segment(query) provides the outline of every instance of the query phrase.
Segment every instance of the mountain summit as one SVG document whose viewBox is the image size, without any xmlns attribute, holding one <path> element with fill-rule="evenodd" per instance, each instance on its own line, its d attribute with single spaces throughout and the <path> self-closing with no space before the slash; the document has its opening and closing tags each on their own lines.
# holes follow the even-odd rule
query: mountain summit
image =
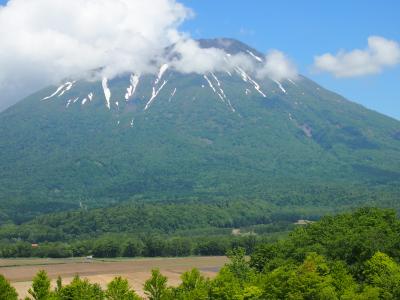
<svg viewBox="0 0 400 300">
<path fill-rule="evenodd" d="M 297 197 L 297 190 L 321 195 L 319 205 L 330 206 L 330 193 L 349 195 L 355 187 L 387 190 L 389 200 L 398 196 L 397 185 L 400 181 L 400 122 L 365 108 L 327 90 L 302 75 L 295 80 L 258 79 L 238 66 L 232 71 L 199 74 L 181 74 L 163 64 L 156 75 L 128 74 L 111 79 L 105 78 L 99 81 L 69 80 L 57 86 L 47 87 L 24 99 L 0 114 L 0 167 L 0 202 L 3 219 L 21 220 L 18 210 L 29 209 L 32 215 L 23 215 L 25 219 L 43 211 L 47 212 L 82 206 L 99 206 L 130 199 L 171 199 L 260 198 L 280 203 L 300 205 L 305 197 Z M 201 47 L 214 47 L 224 49 L 228 54 L 242 53 L 261 63 L 264 58 L 259 52 L 238 41 L 227 39 L 199 40 Z"/>
</svg>

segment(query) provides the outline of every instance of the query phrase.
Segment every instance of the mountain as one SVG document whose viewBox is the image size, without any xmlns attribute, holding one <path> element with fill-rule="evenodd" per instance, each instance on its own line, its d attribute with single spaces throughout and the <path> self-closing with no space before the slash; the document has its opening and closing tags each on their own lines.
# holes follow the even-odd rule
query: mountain
<svg viewBox="0 0 400 300">
<path fill-rule="evenodd" d="M 326 207 L 367 203 L 394 204 L 399 197 L 400 169 L 400 122 L 351 102 L 302 76 L 295 80 L 259 80 L 238 67 L 234 71 L 202 74 L 181 74 L 162 64 L 157 75 L 128 74 L 111 79 L 104 78 L 100 81 L 68 80 L 57 86 L 47 87 L 24 99 L 0 114 L 0 220 L 25 221 L 39 214 L 83 207 L 98 207 L 138 199 L 173 201 L 227 199 L 262 199 L 278 205 L 300 207 L 305 204 Z M 261 53 L 236 40 L 226 39 L 200 40 L 201 46 L 221 48 L 232 54 L 240 52 L 250 56 L 257 62 L 263 59 Z M 376 202 L 378 192 L 384 200 Z"/>
</svg>

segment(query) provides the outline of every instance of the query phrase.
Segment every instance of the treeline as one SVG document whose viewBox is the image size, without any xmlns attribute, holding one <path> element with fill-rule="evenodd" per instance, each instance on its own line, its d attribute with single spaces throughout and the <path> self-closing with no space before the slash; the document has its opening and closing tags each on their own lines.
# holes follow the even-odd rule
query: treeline
<svg viewBox="0 0 400 300">
<path fill-rule="evenodd" d="M 229 213 L 233 212 L 237 213 L 242 211 L 237 209 L 242 205 L 248 210 L 250 205 L 262 210 L 250 209 L 251 215 L 255 218 L 248 221 L 257 220 L 261 215 L 278 219 L 280 212 L 285 213 L 280 220 L 285 220 L 289 215 L 304 216 L 318 218 L 328 213 L 345 211 L 353 207 L 370 206 L 390 207 L 400 210 L 398 200 L 398 182 L 372 185 L 369 184 L 317 183 L 313 180 L 299 184 L 298 179 L 292 180 L 285 177 L 277 180 L 272 178 L 267 187 L 264 183 L 254 189 L 255 195 L 248 193 L 218 193 L 218 195 L 197 194 L 192 192 L 186 195 L 180 196 L 168 194 L 164 191 L 149 195 L 132 195 L 120 198 L 116 197 L 103 198 L 101 194 L 83 196 L 74 190 L 69 192 L 55 193 L 50 196 L 33 191 L 31 187 L 27 186 L 20 191 L 32 190 L 28 200 L 18 194 L 4 195 L 0 204 L 0 226 L 12 224 L 37 224 L 37 217 L 41 216 L 45 219 L 62 219 L 68 215 L 67 211 L 72 212 L 73 218 L 78 218 L 75 213 L 79 211 L 85 211 L 87 207 L 90 215 L 95 215 L 96 208 L 111 209 L 113 215 L 119 210 L 127 209 L 130 211 L 144 206 L 151 210 L 147 205 L 172 207 L 176 205 L 183 208 L 182 203 L 190 207 L 188 213 L 195 210 L 198 204 L 202 212 L 208 208 L 217 208 L 232 202 L 229 206 Z M 0 193 L 5 189 L 6 185 L 0 187 Z M 238 182 L 237 186 L 243 186 L 242 182 Z M 203 208 L 200 204 L 205 204 Z"/>
<path fill-rule="evenodd" d="M 248 253 L 252 253 L 255 244 L 268 240 L 273 240 L 280 236 L 284 235 L 294 227 L 293 223 L 305 215 L 283 209 L 278 212 L 273 212 L 271 205 L 264 201 L 227 201 L 221 200 L 202 203 L 194 202 L 151 202 L 133 203 L 102 209 L 72 211 L 42 216 L 21 225 L 8 224 L 0 227 L 0 257 L 8 258 L 15 257 L 57 257 L 85 256 L 92 255 L 96 257 L 139 257 L 205 255 L 224 255 L 226 251 L 238 246 L 245 248 Z M 240 234 L 232 235 L 232 229 L 239 229 Z"/>
<path fill-rule="evenodd" d="M 108 208 L 88 210 L 84 209 L 40 216 L 29 222 L 20 225 L 6 224 L 0 227 L 0 241 L 7 242 L 25 241 L 32 243 L 57 242 L 67 242 L 79 239 L 84 240 L 96 238 L 109 234 L 115 234 L 124 233 L 134 235 L 184 235 L 188 232 L 199 231 L 204 232 L 208 230 L 229 229 L 262 224 L 270 224 L 270 231 L 281 231 L 272 228 L 282 226 L 282 220 L 286 225 L 300 218 L 309 216 L 313 212 L 295 212 L 291 209 L 276 209 L 268 202 L 259 200 L 247 201 L 228 201 L 222 200 L 202 203 L 194 201 L 168 203 L 164 202 L 150 202 L 130 203 Z"/>
<path fill-rule="evenodd" d="M 123 237 L 109 237 L 91 240 L 83 240 L 71 243 L 45 243 L 32 246 L 32 244 L 25 242 L 10 243 L 0 244 L 0 257 L 7 258 L 42 257 L 43 258 L 61 258 L 91 256 L 98 258 L 133 257 L 178 257 L 196 255 L 208 256 L 217 255 L 225 255 L 228 250 L 240 247 L 244 248 L 248 254 L 253 252 L 256 245 L 265 242 L 268 238 L 261 236 L 252 235 L 242 236 L 233 236 L 229 235 L 223 236 L 197 237 L 174 237 L 154 236 L 142 236 L 141 238 Z"/>
<path fill-rule="evenodd" d="M 320 221 L 294 230 L 287 238 L 275 243 L 267 243 L 259 246 L 248 261 L 243 248 L 236 248 L 228 252 L 229 263 L 223 267 L 214 279 L 205 278 L 195 269 L 181 275 L 182 283 L 176 287 L 168 286 L 168 279 L 157 270 L 153 270 L 151 277 L 144 283 L 143 290 L 148 300 L 170 300 L 209 299 L 214 300 L 242 299 L 255 300 L 276 299 L 357 300 L 400 299 L 400 222 L 394 211 L 368 208 L 364 208 L 352 213 L 344 214 L 333 217 L 325 217 Z M 59 277 L 56 289 L 51 291 L 49 277 L 43 272 L 39 272 L 35 278 L 29 293 L 33 299 L 42 300 L 74 300 L 89 299 L 110 300 L 141 299 L 136 292 L 131 289 L 127 281 L 118 277 L 108 284 L 106 289 L 77 277 L 69 285 L 64 285 Z M 17 300 L 16 292 L 4 278 L 0 277 L 0 299 Z"/>
</svg>

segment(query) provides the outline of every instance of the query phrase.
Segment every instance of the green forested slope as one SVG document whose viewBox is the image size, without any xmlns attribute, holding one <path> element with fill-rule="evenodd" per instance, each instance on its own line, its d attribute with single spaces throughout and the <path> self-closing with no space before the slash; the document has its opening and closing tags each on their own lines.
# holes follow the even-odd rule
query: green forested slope
<svg viewBox="0 0 400 300">
<path fill-rule="evenodd" d="M 55 91 L 56 87 L 49 87 L 27 98 L 0 114 L 0 204 L 1 222 L 23 222 L 39 214 L 87 206 L 90 208 L 104 206 L 127 200 L 177 200 L 260 199 L 269 202 L 300 206 L 304 202 L 314 202 L 321 206 L 330 206 L 332 190 L 346 202 L 365 189 L 370 190 L 360 202 L 370 203 L 376 200 L 375 191 L 379 190 L 385 196 L 382 205 L 395 202 L 399 193 L 397 186 L 400 181 L 400 122 L 362 107 L 326 90 L 304 77 L 300 77 L 295 82 L 281 81 L 284 93 L 274 81 L 267 79 L 259 82 L 261 90 L 267 95 L 265 99 L 248 80 L 244 81 L 240 74 L 219 73 L 215 75 L 235 111 L 212 90 L 202 75 L 181 74 L 168 69 L 162 79 L 168 81 L 148 109 L 144 109 L 151 95 L 155 80 L 154 76 L 142 76 L 133 98 L 125 102 L 124 95 L 129 84 L 129 75 L 108 81 L 111 92 L 111 109 L 107 109 L 101 82 L 79 81 L 63 95 L 40 101 Z M 228 51 L 243 50 L 244 44 L 233 42 Z M 94 98 L 83 105 L 80 101 L 92 92 Z M 67 107 L 68 101 L 77 97 L 81 99 Z M 217 82 L 211 74 L 206 74 L 213 83 L 217 87 Z M 314 195 L 310 199 L 303 195 Z"/>
</svg>

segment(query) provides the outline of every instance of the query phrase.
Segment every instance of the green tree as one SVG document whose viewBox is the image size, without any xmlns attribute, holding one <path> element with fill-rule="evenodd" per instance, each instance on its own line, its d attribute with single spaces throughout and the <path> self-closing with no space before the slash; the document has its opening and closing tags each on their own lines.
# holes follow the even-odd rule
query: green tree
<svg viewBox="0 0 400 300">
<path fill-rule="evenodd" d="M 198 269 L 193 269 L 190 271 L 188 271 L 182 274 L 181 277 L 182 282 L 174 291 L 174 298 L 182 300 L 189 300 L 194 299 L 199 300 L 208 299 L 208 294 L 209 286 L 208 282 L 200 273 Z"/>
<path fill-rule="evenodd" d="M 168 256 L 187 256 L 191 254 L 192 249 L 192 245 L 189 239 L 176 237 L 169 240 L 167 242 L 165 246 L 165 251 Z"/>
<path fill-rule="evenodd" d="M 400 299 L 400 266 L 392 259 L 387 255 L 381 252 L 376 252 L 370 260 L 368 260 L 365 264 L 364 274 L 366 278 L 366 282 L 378 288 L 380 292 L 380 297 L 383 299 Z"/>
<path fill-rule="evenodd" d="M 256 286 L 249 286 L 244 288 L 243 293 L 242 299 L 245 300 L 255 300 L 262 299 L 262 296 L 263 292 L 261 288 Z"/>
<path fill-rule="evenodd" d="M 171 298 L 171 294 L 168 288 L 167 287 L 167 277 L 163 276 L 158 269 L 154 269 L 156 270 L 152 270 L 152 275 L 150 279 L 145 282 L 144 287 L 144 291 L 147 296 L 148 296 L 149 300 L 164 300 L 169 299 Z"/>
<path fill-rule="evenodd" d="M 130 239 L 125 242 L 122 247 L 122 256 L 127 257 L 134 257 L 141 256 L 143 252 L 144 246 L 144 244 L 140 241 L 134 239 Z"/>
<path fill-rule="evenodd" d="M 104 300 L 105 298 L 104 293 L 101 288 L 98 284 L 91 284 L 87 279 L 83 280 L 78 276 L 76 276 L 69 285 L 63 286 L 57 294 L 60 300 Z"/>
<path fill-rule="evenodd" d="M 216 278 L 212 282 L 210 292 L 211 299 L 234 299 L 249 300 L 262 299 L 262 290 L 259 284 L 259 279 L 254 270 L 250 266 L 246 259 L 244 248 L 239 247 L 227 252 L 230 262 L 223 267 Z"/>
<path fill-rule="evenodd" d="M 357 283 L 351 275 L 345 263 L 341 261 L 333 261 L 335 262 L 330 262 L 329 269 L 330 267 L 329 274 L 331 278 L 331 285 L 335 290 L 338 296 L 342 298 L 342 295 L 357 291 L 359 287 Z"/>
<path fill-rule="evenodd" d="M 33 287 L 28 290 L 28 293 L 36 300 L 46 300 L 50 297 L 51 293 L 50 288 L 51 283 L 49 278 L 47 274 L 44 270 L 40 270 L 33 279 L 32 286 Z"/>
<path fill-rule="evenodd" d="M 61 276 L 58 276 L 56 283 L 55 293 L 56 291 L 56 293 L 60 291 L 62 288 L 62 280 Z"/>
<path fill-rule="evenodd" d="M 215 279 L 211 281 L 210 294 L 210 298 L 213 299 L 223 300 L 238 299 L 242 299 L 243 289 L 242 284 L 238 278 L 231 272 L 229 268 L 225 266 L 220 271 Z"/>
<path fill-rule="evenodd" d="M 232 273 L 239 279 L 243 281 L 249 279 L 249 276 L 253 275 L 252 274 L 252 270 L 249 265 L 245 258 L 245 249 L 240 247 L 231 250 L 227 252 L 227 255 L 230 260 L 230 263 L 226 265 Z"/>
<path fill-rule="evenodd" d="M 96 257 L 117 257 L 120 253 L 120 247 L 119 242 L 109 239 L 102 239 L 97 241 L 96 242 L 94 246 L 93 253 Z"/>
<path fill-rule="evenodd" d="M 198 269 L 195 268 L 190 271 L 184 272 L 181 276 L 182 283 L 181 284 L 182 289 L 188 291 L 193 290 L 205 284 L 206 280 L 205 279 L 200 273 Z"/>
<path fill-rule="evenodd" d="M 378 288 L 372 287 L 368 285 L 366 285 L 363 289 L 363 290 L 358 292 L 353 290 L 354 291 L 346 291 L 340 298 L 340 300 L 376 300 L 380 299 L 380 295 L 379 297 L 380 292 Z"/>
<path fill-rule="evenodd" d="M 12 287 L 8 281 L 7 281 L 3 275 L 0 275 L 0 299 L 5 300 L 17 300 L 18 296 L 18 295 L 14 287 Z"/>
<path fill-rule="evenodd" d="M 166 240 L 158 236 L 152 235 L 153 236 L 146 237 L 144 240 L 145 245 L 144 254 L 147 256 L 152 257 L 163 256 L 165 252 Z"/>
<path fill-rule="evenodd" d="M 267 275 L 265 281 L 265 298 L 270 299 L 337 299 L 337 293 L 333 285 L 329 267 L 324 258 L 312 252 L 300 266 L 289 265 L 283 266 L 276 269 Z"/>
<path fill-rule="evenodd" d="M 120 277 L 116 277 L 107 285 L 107 289 L 105 293 L 106 299 L 109 300 L 140 300 L 140 297 L 132 290 L 130 288 L 127 280 Z"/>
</svg>

